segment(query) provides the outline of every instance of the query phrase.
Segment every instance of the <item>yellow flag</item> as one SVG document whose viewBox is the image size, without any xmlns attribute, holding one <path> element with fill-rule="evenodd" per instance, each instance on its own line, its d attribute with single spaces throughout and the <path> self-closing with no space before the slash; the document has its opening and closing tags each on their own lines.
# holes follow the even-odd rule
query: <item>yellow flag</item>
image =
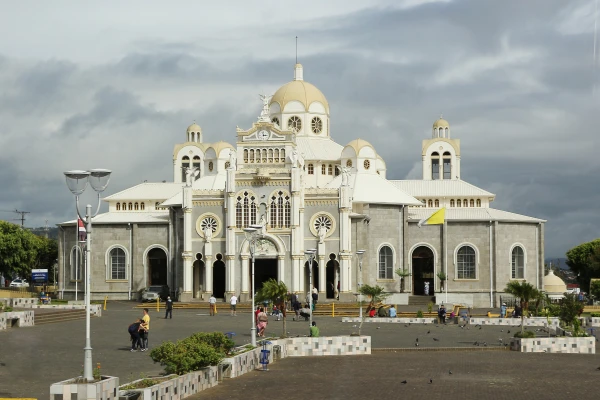
<svg viewBox="0 0 600 400">
<path fill-rule="evenodd" d="M 445 211 L 446 211 L 445 207 L 444 207 L 432 214 L 430 217 L 421 219 L 418 224 L 418 227 L 421 227 L 423 225 L 436 225 L 443 224 L 445 220 Z"/>
</svg>

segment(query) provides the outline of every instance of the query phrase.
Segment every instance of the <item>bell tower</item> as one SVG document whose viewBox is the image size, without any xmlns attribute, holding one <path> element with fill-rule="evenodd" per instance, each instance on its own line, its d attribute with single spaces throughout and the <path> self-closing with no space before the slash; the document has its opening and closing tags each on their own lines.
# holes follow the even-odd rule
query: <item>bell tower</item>
<svg viewBox="0 0 600 400">
<path fill-rule="evenodd" d="M 422 151 L 422 164 L 423 180 L 460 180 L 460 139 L 451 139 L 450 134 L 451 133 L 449 123 L 441 117 L 434 122 L 432 130 L 432 138 L 423 140 Z"/>
</svg>

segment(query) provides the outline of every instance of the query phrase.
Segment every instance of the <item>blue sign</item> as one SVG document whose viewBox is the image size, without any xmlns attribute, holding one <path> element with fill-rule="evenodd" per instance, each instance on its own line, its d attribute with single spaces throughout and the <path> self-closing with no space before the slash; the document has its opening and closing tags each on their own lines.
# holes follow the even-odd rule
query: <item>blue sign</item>
<svg viewBox="0 0 600 400">
<path fill-rule="evenodd" d="M 46 269 L 33 269 L 32 272 L 32 281 L 40 283 L 47 282 L 48 280 L 48 270 Z"/>
</svg>

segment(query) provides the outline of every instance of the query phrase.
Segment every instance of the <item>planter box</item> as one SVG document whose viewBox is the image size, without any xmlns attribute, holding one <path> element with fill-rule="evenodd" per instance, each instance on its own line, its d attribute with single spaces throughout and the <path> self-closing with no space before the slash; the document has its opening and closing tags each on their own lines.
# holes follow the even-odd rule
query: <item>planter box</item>
<svg viewBox="0 0 600 400">
<path fill-rule="evenodd" d="M 529 353 L 533 352 L 537 353 L 541 352 L 554 353 L 585 354 L 595 354 L 595 337 L 552 337 L 550 338 L 512 338 L 510 345 L 511 350 Z"/>
<path fill-rule="evenodd" d="M 34 326 L 34 316 L 33 311 L 12 311 L 8 312 L 0 313 L 0 330 L 4 330 L 10 327 L 21 327 Z M 13 323 L 14 319 L 17 321 Z"/>
<path fill-rule="evenodd" d="M 50 385 L 50 400 L 114 400 L 118 399 L 119 377 L 102 376 L 102 380 L 91 383 L 76 383 L 74 378 Z"/>
<path fill-rule="evenodd" d="M 276 344 L 282 346 L 282 359 L 284 354 L 288 357 L 315 356 L 348 355 L 360 355 L 371 354 L 371 336 L 332 336 L 330 337 L 307 337 L 284 339 L 278 339 Z"/>
<path fill-rule="evenodd" d="M 364 320 L 365 323 L 392 323 L 409 324 L 407 323 L 416 324 L 432 324 L 438 323 L 437 318 L 428 317 L 426 318 L 401 318 L 379 317 L 365 317 Z M 343 317 L 341 322 L 360 323 L 361 319 L 357 317 Z M 447 319 L 448 323 L 450 321 Z"/>
<path fill-rule="evenodd" d="M 254 370 L 262 366 L 259 362 L 260 358 L 260 353 L 263 347 L 257 347 L 257 348 L 235 356 L 226 358 L 221 361 L 221 365 L 223 365 L 223 378 L 234 378 Z M 269 345 L 267 349 L 271 350 L 272 345 Z M 272 353 L 271 351 L 270 363 L 272 357 Z"/>
<path fill-rule="evenodd" d="M 197 371 L 191 372 L 180 376 L 173 374 L 171 379 L 166 380 L 150 387 L 141 389 L 119 389 L 120 397 L 127 393 L 139 393 L 138 400 L 152 400 L 156 399 L 167 400 L 178 400 L 188 397 L 218 384 L 217 375 L 218 367 L 213 366 Z M 141 381 L 141 379 L 121 386 Z"/>
<path fill-rule="evenodd" d="M 506 326 L 521 326 L 521 318 L 493 318 L 483 317 L 481 318 L 469 318 L 469 324 L 474 325 Z M 525 327 L 546 327 L 557 328 L 559 325 L 559 318 L 555 317 L 550 317 L 550 324 L 548 324 L 548 319 L 545 317 L 532 317 L 528 318 L 524 318 L 523 323 Z"/>
</svg>

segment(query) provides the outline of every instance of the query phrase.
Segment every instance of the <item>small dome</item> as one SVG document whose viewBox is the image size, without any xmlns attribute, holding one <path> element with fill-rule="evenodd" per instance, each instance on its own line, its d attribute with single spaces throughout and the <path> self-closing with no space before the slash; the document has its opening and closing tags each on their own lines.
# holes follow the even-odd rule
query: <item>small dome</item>
<svg viewBox="0 0 600 400">
<path fill-rule="evenodd" d="M 360 151 L 363 147 L 370 147 L 374 150 L 373 146 L 368 142 L 365 140 L 359 138 L 354 140 L 353 140 L 345 146 L 349 146 L 352 147 L 355 151 L 356 155 L 358 155 Z"/>
<path fill-rule="evenodd" d="M 187 128 L 187 133 L 194 132 L 202 132 L 201 127 L 194 122 L 194 123 Z"/>
<path fill-rule="evenodd" d="M 440 118 L 434 122 L 433 126 L 434 130 L 436 128 L 449 128 L 449 122 L 444 119 Z"/>
<path fill-rule="evenodd" d="M 270 104 L 275 103 L 279 104 L 281 110 L 284 111 L 286 104 L 292 101 L 297 101 L 304 105 L 306 112 L 313 102 L 319 102 L 324 106 L 327 113 L 329 113 L 329 106 L 325 97 L 321 91 L 313 85 L 303 80 L 302 71 L 302 66 L 299 64 L 295 64 L 295 80 L 292 81 L 280 87 L 274 94 L 271 99 Z"/>
<path fill-rule="evenodd" d="M 556 276 L 552 270 L 544 277 L 544 290 L 550 295 L 561 295 L 567 291 L 567 287 L 563 280 L 560 277 Z"/>
<path fill-rule="evenodd" d="M 233 149 L 235 152 L 235 148 L 232 145 L 228 143 L 223 141 L 219 141 L 210 145 L 209 148 L 213 148 L 215 152 L 217 157 L 220 157 L 220 154 L 222 150 L 227 149 Z M 229 153 L 226 154 L 229 155 Z"/>
</svg>

